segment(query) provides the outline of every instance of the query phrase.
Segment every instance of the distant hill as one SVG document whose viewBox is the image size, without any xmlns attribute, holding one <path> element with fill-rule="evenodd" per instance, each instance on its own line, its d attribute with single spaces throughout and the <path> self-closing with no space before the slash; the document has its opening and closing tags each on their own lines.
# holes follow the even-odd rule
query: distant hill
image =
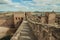
<svg viewBox="0 0 60 40">
<path fill-rule="evenodd" d="M 0 11 L 0 12 L 4 12 L 5 11 Z"/>
</svg>

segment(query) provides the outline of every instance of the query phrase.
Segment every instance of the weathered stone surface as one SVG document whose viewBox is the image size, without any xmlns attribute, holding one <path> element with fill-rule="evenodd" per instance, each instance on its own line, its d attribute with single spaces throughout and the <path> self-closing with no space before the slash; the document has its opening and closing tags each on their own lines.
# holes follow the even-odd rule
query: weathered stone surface
<svg viewBox="0 0 60 40">
<path fill-rule="evenodd" d="M 21 25 L 18 29 L 15 35 L 15 36 L 14 35 L 11 40 L 15 40 L 13 39 L 17 40 L 24 40 L 24 39 L 27 40 L 32 40 L 34 36 L 33 37 L 32 32 L 26 21 L 23 21 Z M 15 38 L 13 37 L 16 37 L 16 38 Z M 17 38 L 18 38 L 19 39 L 16 39 Z M 18 34 L 19 34 L 19 35 L 18 36 Z"/>
</svg>

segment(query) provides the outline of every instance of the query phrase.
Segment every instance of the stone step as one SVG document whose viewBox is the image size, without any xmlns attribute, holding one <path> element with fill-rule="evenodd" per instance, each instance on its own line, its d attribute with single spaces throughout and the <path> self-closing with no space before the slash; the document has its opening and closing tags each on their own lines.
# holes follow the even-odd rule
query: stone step
<svg viewBox="0 0 60 40">
<path fill-rule="evenodd" d="M 21 35 L 19 36 L 33 36 L 28 33 L 20 33 Z"/>
<path fill-rule="evenodd" d="M 31 30 L 30 30 L 25 29 L 20 31 L 22 31 L 25 32 L 23 31 L 27 32 L 31 32 Z"/>
<path fill-rule="evenodd" d="M 27 34 L 23 33 L 22 32 L 20 36 L 28 36 L 32 38 L 33 39 L 34 39 L 33 35 L 28 33 Z"/>
<path fill-rule="evenodd" d="M 31 28 L 25 27 L 22 29 L 29 29 Z"/>
<path fill-rule="evenodd" d="M 30 27 L 28 25 L 24 25 L 24 27 Z"/>
<path fill-rule="evenodd" d="M 21 29 L 26 31 L 28 31 L 26 30 L 30 31 L 32 30 L 26 29 Z"/>
<path fill-rule="evenodd" d="M 25 32 L 21 32 L 21 33 L 28 34 L 30 33 Z"/>
<path fill-rule="evenodd" d="M 32 33 L 30 32 L 22 32 L 19 34 L 25 34 L 32 35 Z"/>
<path fill-rule="evenodd" d="M 27 36 L 21 36 L 20 40 L 33 40 L 31 37 Z"/>
<path fill-rule="evenodd" d="M 29 29 L 29 27 L 24 27 L 24 29 Z"/>
<path fill-rule="evenodd" d="M 23 29 L 31 29 L 28 27 L 23 27 Z"/>
<path fill-rule="evenodd" d="M 27 32 L 23 31 L 19 34 L 21 34 L 21 36 L 29 36 L 33 38 L 33 36 L 32 32 Z"/>
</svg>

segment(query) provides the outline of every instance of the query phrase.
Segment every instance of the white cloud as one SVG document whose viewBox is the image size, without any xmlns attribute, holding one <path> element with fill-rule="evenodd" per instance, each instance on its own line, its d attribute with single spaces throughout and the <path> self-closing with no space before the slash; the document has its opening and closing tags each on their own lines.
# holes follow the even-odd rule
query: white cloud
<svg viewBox="0 0 60 40">
<path fill-rule="evenodd" d="M 6 3 L 11 6 L 19 8 L 20 7 L 25 7 L 23 6 L 19 3 L 13 3 L 12 0 L 0 0 L 0 3 Z"/>
<path fill-rule="evenodd" d="M 50 4 L 56 4 L 60 3 L 60 0 L 32 0 L 35 2 L 39 4 L 39 3 Z"/>
<path fill-rule="evenodd" d="M 6 4 L 5 3 L 7 4 L 13 2 L 10 0 L 0 0 L 0 3 Z"/>
<path fill-rule="evenodd" d="M 20 9 L 20 10 L 25 10 L 28 9 L 28 7 L 21 5 L 21 3 L 13 3 L 12 0 L 0 0 L 0 3 L 6 4 L 6 6 L 5 7 L 3 7 L 5 10 L 7 7 L 9 8 L 10 5 L 10 8 L 14 7 L 13 8 L 17 8 L 19 10 Z M 0 5 L 0 10 L 2 8 L 2 5 Z M 8 6 L 6 7 L 6 6 Z"/>
<path fill-rule="evenodd" d="M 0 0 L 0 4 L 5 4 L 6 3 L 5 0 Z"/>
<path fill-rule="evenodd" d="M 15 3 L 12 2 L 12 0 L 0 0 L 0 3 L 6 4 L 12 7 L 22 10 L 26 10 L 35 11 L 36 10 L 41 11 L 45 11 L 56 10 L 60 10 L 60 6 L 55 5 L 58 4 L 60 4 L 60 0 L 34 0 L 32 1 L 36 3 L 32 3 L 30 0 L 30 2 L 26 1 L 23 2 L 22 0 L 22 4 L 17 2 Z M 24 5 L 23 6 L 23 4 L 24 4 Z"/>
<path fill-rule="evenodd" d="M 44 3 L 49 3 L 53 1 L 51 0 L 32 0 L 37 3 L 43 2 Z"/>
</svg>

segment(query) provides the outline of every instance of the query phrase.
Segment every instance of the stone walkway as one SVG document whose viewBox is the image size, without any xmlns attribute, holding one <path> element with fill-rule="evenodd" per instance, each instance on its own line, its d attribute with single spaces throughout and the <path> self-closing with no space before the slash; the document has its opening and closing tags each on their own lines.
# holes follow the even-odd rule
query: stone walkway
<svg viewBox="0 0 60 40">
<path fill-rule="evenodd" d="M 17 30 L 17 33 L 21 33 L 19 34 L 21 35 L 17 34 L 16 38 L 18 36 L 19 36 L 18 39 L 19 40 L 36 40 L 35 36 L 34 36 L 32 31 L 30 27 L 28 26 L 28 22 L 27 21 L 23 21 L 23 22 L 20 27 L 21 28 L 17 28 L 20 30 Z M 19 31 L 20 32 L 18 32 L 18 31 Z"/>
<path fill-rule="evenodd" d="M 21 30 L 21 31 L 19 40 L 34 40 L 34 37 L 32 31 L 28 25 L 28 22 L 26 21 L 24 21 L 24 23 L 22 27 L 24 28 Z"/>
</svg>

